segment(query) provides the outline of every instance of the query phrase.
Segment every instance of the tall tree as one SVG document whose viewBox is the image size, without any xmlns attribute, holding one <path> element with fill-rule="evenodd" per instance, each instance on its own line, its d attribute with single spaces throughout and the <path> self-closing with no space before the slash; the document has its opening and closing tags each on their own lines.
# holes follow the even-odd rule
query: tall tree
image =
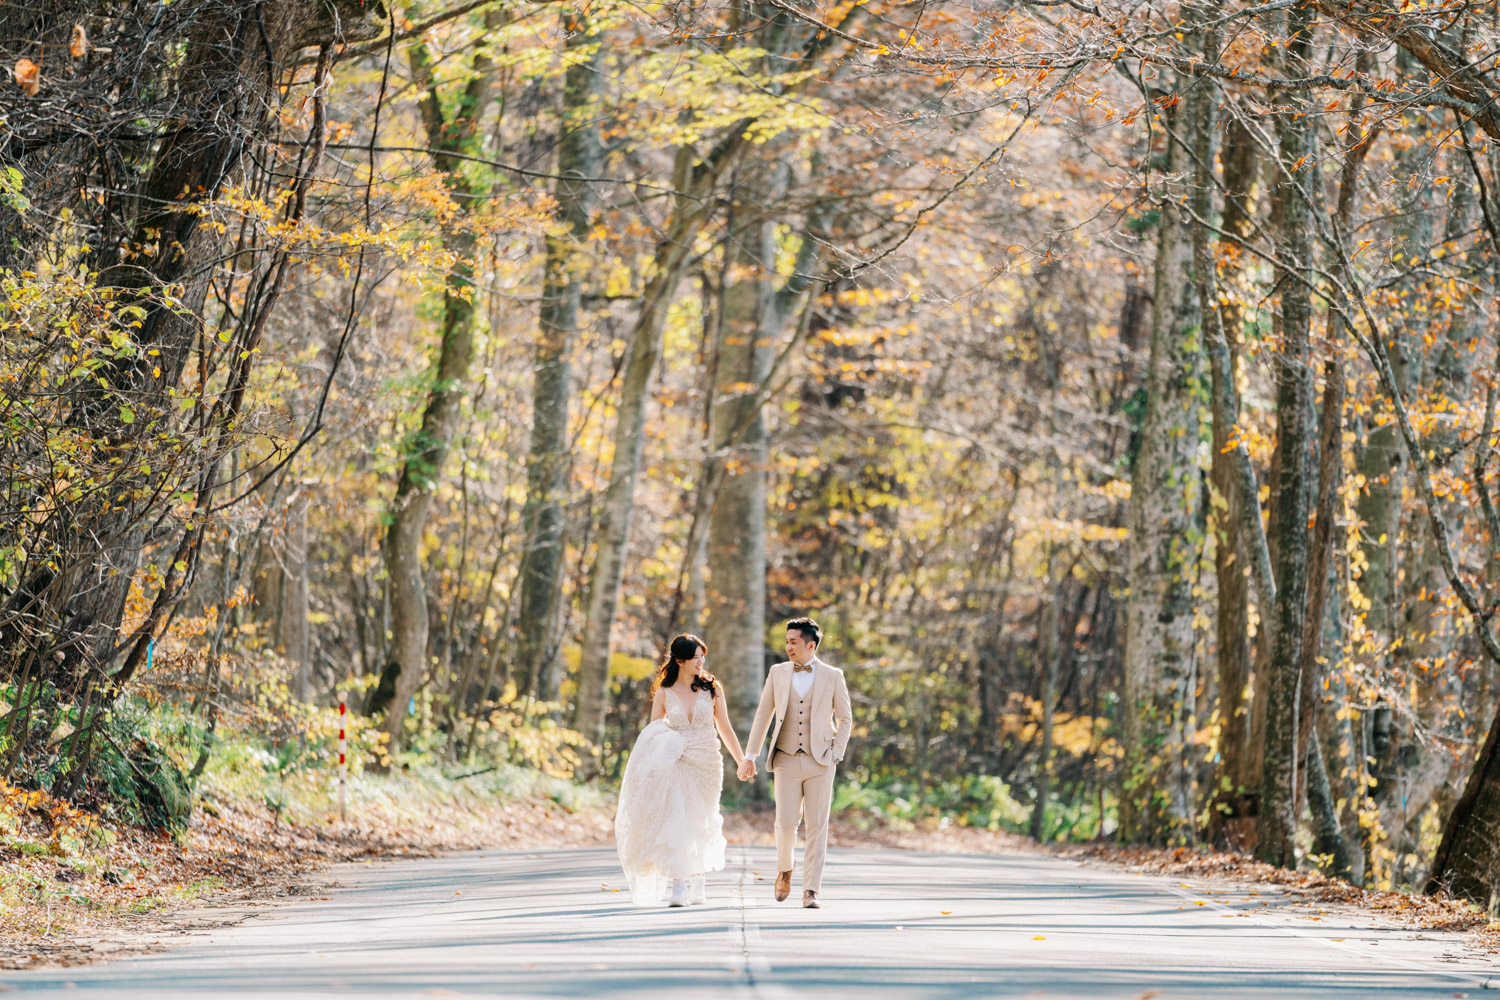
<svg viewBox="0 0 1500 1000">
<path fill-rule="evenodd" d="M 468 221 L 485 192 L 463 166 L 493 92 L 494 62 L 482 48 L 473 56 L 468 83 L 451 114 L 445 113 L 434 72 L 434 58 L 423 40 L 407 49 L 412 72 L 424 92 L 419 105 L 426 139 L 458 210 L 457 224 L 446 227 L 442 239 L 456 259 L 444 283 L 442 327 L 421 422 L 402 444 L 403 462 L 392 501 L 383 546 L 391 611 L 392 654 L 366 708 L 370 713 L 386 711 L 381 726 L 393 751 L 401 746 L 410 701 L 427 676 L 429 651 L 429 617 L 421 543 L 434 493 L 440 484 L 450 446 L 457 430 L 463 400 L 468 391 L 475 339 L 474 272 L 480 232 Z M 493 10 L 486 15 L 486 28 L 500 26 L 504 14 Z"/>
<path fill-rule="evenodd" d="M 1166 176 L 1157 202 L 1160 214 L 1144 418 L 1133 472 L 1130 505 L 1122 722 L 1124 755 L 1120 815 L 1120 835 L 1131 841 L 1162 843 L 1190 840 L 1195 808 L 1192 773 L 1187 761 L 1195 679 L 1194 588 L 1200 538 L 1200 477 L 1196 458 L 1203 368 L 1199 298 L 1193 276 L 1191 221 L 1181 207 L 1192 187 L 1181 179 L 1192 167 L 1184 130 L 1201 126 L 1178 105 L 1165 112 Z M 1176 89 L 1183 91 L 1190 78 L 1179 75 Z"/>
<path fill-rule="evenodd" d="M 1276 356 L 1278 437 L 1276 481 L 1276 598 L 1271 639 L 1260 813 L 1256 845 L 1256 857 L 1273 864 L 1295 867 L 1294 839 L 1298 818 L 1293 812 L 1300 705 L 1303 626 L 1306 605 L 1309 549 L 1308 517 L 1310 512 L 1316 425 L 1313 414 L 1313 384 L 1310 349 L 1312 244 L 1309 219 L 1310 195 L 1304 188 L 1302 166 L 1314 156 L 1314 139 L 1303 93 L 1288 91 L 1279 96 L 1287 106 L 1276 118 L 1277 147 L 1272 185 L 1272 222 L 1279 301 L 1274 317 L 1282 347 Z M 1284 68 L 1289 76 L 1309 71 L 1313 14 L 1300 9 L 1287 11 Z"/>
<path fill-rule="evenodd" d="M 584 288 L 589 272 L 585 248 L 597 201 L 596 183 L 603 164 L 603 151 L 592 105 L 599 91 L 603 48 L 595 26 L 583 8 L 565 14 L 569 32 L 563 51 L 567 64 L 553 195 L 558 205 L 559 231 L 547 237 L 539 336 L 533 362 L 533 411 L 523 523 L 522 559 L 518 577 L 516 657 L 520 687 L 550 702 L 556 695 L 564 516 L 569 472 L 569 413 L 573 390 L 572 367 Z M 577 713 L 583 719 L 602 712 L 603 699 L 594 687 L 580 687 Z"/>
<path fill-rule="evenodd" d="M 779 346 L 800 314 L 799 307 L 810 286 L 822 230 L 815 221 L 804 229 L 791 274 L 780 279 L 776 272 L 779 224 L 764 210 L 782 200 L 793 179 L 788 165 L 755 165 L 741 171 L 748 176 L 735 186 L 735 236 L 727 247 L 726 273 L 739 276 L 725 292 L 723 314 L 715 332 L 717 361 L 710 428 L 711 454 L 707 464 L 711 502 L 706 548 L 708 579 L 705 589 L 707 616 L 705 639 L 716 652 L 716 664 L 734 704 L 753 705 L 764 683 L 766 642 L 767 490 L 770 442 L 763 414 Z"/>
<path fill-rule="evenodd" d="M 596 729 L 605 704 L 612 631 L 619 598 L 635 507 L 635 487 L 640 469 L 647 405 L 662 347 L 662 335 L 671 301 L 691 261 L 693 237 L 704 220 L 720 174 L 736 160 L 745 144 L 743 136 L 748 122 L 732 126 L 707 155 L 699 158 L 691 146 L 679 146 L 675 157 L 673 207 L 662 238 L 658 241 L 641 293 L 641 302 L 629 339 L 615 430 L 613 458 L 597 533 L 597 551 L 589 581 L 587 612 L 580 661 L 580 682 L 591 689 L 586 726 Z"/>
<path fill-rule="evenodd" d="M 105 194 L 84 257 L 116 305 L 138 313 L 123 347 L 73 387 L 66 432 L 93 440 L 104 466 L 118 470 L 107 488 L 88 494 L 58 527 L 54 545 L 41 533 L 24 543 L 36 556 L 5 595 L 5 644 L 68 687 L 125 683 L 142 662 L 168 609 L 187 592 L 203 536 L 204 516 L 174 517 L 160 466 L 146 459 L 179 432 L 205 460 L 185 488 L 197 494 L 196 511 L 207 511 L 221 485 L 216 474 L 268 318 L 285 284 L 286 258 L 269 267 L 231 338 L 233 351 L 210 359 L 225 395 L 210 413 L 183 417 L 178 397 L 187 369 L 202 358 L 203 316 L 211 287 L 223 258 L 225 235 L 207 220 L 210 208 L 245 164 L 279 134 L 275 107 L 302 48 L 368 38 L 380 30 L 370 11 L 355 3 L 279 0 L 253 6 L 207 3 L 160 11 L 152 31 L 139 31 L 129 18 L 118 24 L 120 59 L 91 58 L 73 68 L 71 84 L 104 86 L 76 105 L 47 96 L 4 109 L 10 140 L 4 155 L 35 175 L 49 194 L 50 227 L 84 224 L 94 212 L 92 185 Z M 160 572 L 151 611 L 131 635 L 120 636 L 129 594 L 149 547 L 173 532 L 181 539 Z M 33 51 L 34 42 L 12 31 L 48 36 L 89 19 L 90 7 L 8 12 L 6 49 Z M 25 84 L 17 62 L 14 93 L 28 96 L 52 85 L 49 78 Z M 305 205 L 307 176 L 294 178 L 289 214 Z M 324 143 L 320 119 L 306 154 L 315 165 Z M 4 253 L 13 264 L 29 259 L 30 252 L 12 245 Z M 145 86 L 131 74 L 150 68 L 159 86 Z M 47 233 L 27 228 L 30 245 L 43 246 Z M 48 160 L 65 164 L 57 175 L 74 180 L 59 185 Z M 101 158 L 98 140 L 112 138 L 111 153 Z M 58 67 L 66 65 L 68 45 L 58 44 Z M 81 183 L 96 168 L 109 177 Z M 129 134 L 128 162 L 119 144 Z"/>
<path fill-rule="evenodd" d="M 1226 341 L 1227 373 L 1214 372 L 1214 379 L 1226 381 L 1227 396 L 1216 385 L 1213 394 L 1213 424 L 1211 478 L 1215 491 L 1216 517 L 1215 571 L 1217 587 L 1215 642 L 1220 721 L 1218 809 L 1234 814 L 1250 813 L 1244 801 L 1246 790 L 1252 788 L 1250 734 L 1252 705 L 1248 695 L 1251 672 L 1249 613 L 1251 582 L 1246 575 L 1250 549 L 1241 524 L 1247 516 L 1238 482 L 1237 456 L 1231 454 L 1231 433 L 1239 417 L 1233 388 L 1241 374 L 1239 343 L 1243 314 L 1237 294 L 1211 295 L 1215 267 L 1202 222 L 1194 230 L 1206 244 L 1195 262 L 1201 304 L 1205 310 L 1217 310 Z M 1224 195 L 1221 226 L 1225 233 L 1240 244 L 1252 237 L 1254 225 L 1253 203 L 1260 159 L 1253 137 L 1237 113 L 1225 120 L 1222 156 Z M 1207 221 L 1212 189 L 1211 156 L 1199 166 L 1199 219 Z M 1223 277 L 1230 282 L 1240 271 L 1244 257 L 1238 244 Z M 1254 496 L 1255 506 L 1248 514 L 1259 520 L 1259 498 Z M 1216 810 L 1209 823 L 1216 826 L 1223 813 Z"/>
</svg>

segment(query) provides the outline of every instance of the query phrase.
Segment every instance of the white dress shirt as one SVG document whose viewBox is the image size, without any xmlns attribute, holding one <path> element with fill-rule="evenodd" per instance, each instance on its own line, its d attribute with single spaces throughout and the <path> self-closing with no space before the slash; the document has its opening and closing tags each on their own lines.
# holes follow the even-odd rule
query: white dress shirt
<svg viewBox="0 0 1500 1000">
<path fill-rule="evenodd" d="M 813 669 L 809 671 L 799 671 L 795 669 L 795 663 L 792 675 L 792 685 L 799 698 L 805 697 L 815 681 L 818 661 L 816 657 L 809 662 Z"/>
</svg>

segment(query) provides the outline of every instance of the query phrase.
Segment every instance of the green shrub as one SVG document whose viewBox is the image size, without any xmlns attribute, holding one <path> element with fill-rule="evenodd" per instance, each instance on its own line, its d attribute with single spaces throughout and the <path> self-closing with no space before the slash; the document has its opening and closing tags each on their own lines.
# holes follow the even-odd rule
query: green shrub
<svg viewBox="0 0 1500 1000">
<path fill-rule="evenodd" d="M 174 833 L 185 828 L 191 811 L 192 795 L 181 761 L 198 750 L 203 738 L 202 725 L 186 712 L 161 706 L 153 707 L 135 698 L 121 698 L 108 708 L 92 707 L 86 711 L 69 701 L 51 684 L 32 682 L 19 692 L 14 684 L 0 686 L 0 697 L 9 707 L 0 717 L 0 761 L 13 763 L 9 777 L 20 787 L 46 791 L 112 820 Z"/>
<path fill-rule="evenodd" d="M 900 779 L 882 783 L 864 782 L 852 777 L 836 785 L 834 812 L 851 812 L 855 822 L 893 821 L 908 823 L 921 819 L 946 817 L 960 825 L 992 830 L 1023 831 L 1029 819 L 1030 809 L 1013 798 L 1005 782 L 992 775 L 968 775 L 960 778 L 929 784 L 922 790 L 913 782 Z"/>
</svg>

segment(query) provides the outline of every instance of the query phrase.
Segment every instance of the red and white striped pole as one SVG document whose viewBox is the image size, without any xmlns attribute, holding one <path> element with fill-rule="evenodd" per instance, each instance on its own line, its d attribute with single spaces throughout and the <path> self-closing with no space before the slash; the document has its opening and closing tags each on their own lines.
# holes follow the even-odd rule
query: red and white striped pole
<svg viewBox="0 0 1500 1000">
<path fill-rule="evenodd" d="M 343 691 L 338 691 L 338 727 L 338 796 L 339 818 L 342 823 L 345 819 L 346 807 L 346 780 L 347 774 L 346 751 L 346 723 L 347 711 L 346 696 Z"/>
</svg>

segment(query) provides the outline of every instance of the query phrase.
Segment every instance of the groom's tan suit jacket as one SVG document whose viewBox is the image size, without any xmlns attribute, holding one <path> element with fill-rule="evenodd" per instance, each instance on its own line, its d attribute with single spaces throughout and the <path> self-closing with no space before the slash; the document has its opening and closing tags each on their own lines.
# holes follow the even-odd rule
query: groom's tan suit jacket
<svg viewBox="0 0 1500 1000">
<path fill-rule="evenodd" d="M 833 756 L 843 756 L 852 732 L 852 709 L 843 671 L 815 658 L 817 666 L 812 687 L 808 694 L 811 713 L 809 732 L 812 756 L 820 765 L 831 765 Z M 792 700 L 793 662 L 785 661 L 774 665 L 769 672 L 750 731 L 747 754 L 751 760 L 758 758 L 770 728 L 770 747 L 776 746 L 787 709 Z"/>
</svg>

